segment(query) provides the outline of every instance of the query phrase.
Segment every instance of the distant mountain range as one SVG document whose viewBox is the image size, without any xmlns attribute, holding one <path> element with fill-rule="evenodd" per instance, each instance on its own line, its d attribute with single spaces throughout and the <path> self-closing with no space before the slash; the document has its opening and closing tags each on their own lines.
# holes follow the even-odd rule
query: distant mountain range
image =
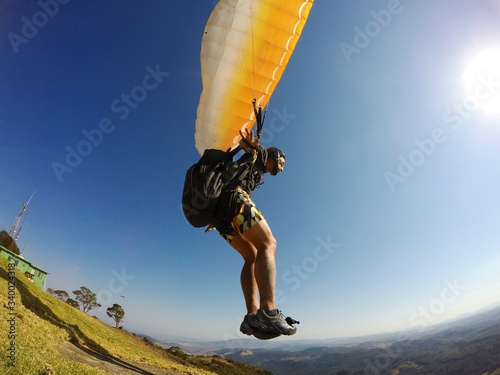
<svg viewBox="0 0 500 375">
<path fill-rule="evenodd" d="M 424 329 L 401 332 L 340 339 L 312 340 L 279 340 L 262 342 L 258 340 L 241 339 L 213 342 L 188 341 L 180 342 L 159 342 L 166 346 L 177 346 L 186 352 L 194 354 L 214 354 L 271 371 L 279 375 L 319 375 L 382 374 L 403 375 L 426 374 L 500 375 L 500 305 L 496 305 L 470 316 L 463 317 Z"/>
</svg>

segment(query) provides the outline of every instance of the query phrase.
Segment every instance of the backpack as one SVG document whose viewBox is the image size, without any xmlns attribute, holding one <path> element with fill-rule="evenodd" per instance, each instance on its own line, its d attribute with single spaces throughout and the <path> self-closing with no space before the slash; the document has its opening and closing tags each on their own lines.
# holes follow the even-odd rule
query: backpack
<svg viewBox="0 0 500 375">
<path fill-rule="evenodd" d="M 249 163 L 243 163 L 233 162 L 233 158 L 239 150 L 239 147 L 230 152 L 230 148 L 225 152 L 221 150 L 213 149 L 206 149 L 199 161 L 190 167 L 187 171 L 183 190 L 182 203 L 183 212 L 188 222 L 195 227 L 204 227 L 210 224 L 214 226 L 220 225 L 220 220 L 216 218 L 217 213 L 219 198 L 225 187 L 232 183 L 244 180 L 250 169 Z"/>
</svg>

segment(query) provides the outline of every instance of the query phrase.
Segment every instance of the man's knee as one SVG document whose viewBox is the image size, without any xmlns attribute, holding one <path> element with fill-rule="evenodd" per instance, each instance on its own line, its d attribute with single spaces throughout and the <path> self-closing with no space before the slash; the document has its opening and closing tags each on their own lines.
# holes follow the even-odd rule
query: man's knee
<svg viewBox="0 0 500 375">
<path fill-rule="evenodd" d="M 273 236 L 270 236 L 264 240 L 258 248 L 258 251 L 266 253 L 266 255 L 271 256 L 275 256 L 277 244 L 277 242 Z"/>
<path fill-rule="evenodd" d="M 274 236 L 270 236 L 272 237 L 269 240 L 269 248 L 274 252 L 276 251 L 277 243 L 276 238 L 275 240 Z"/>
<path fill-rule="evenodd" d="M 245 262 L 251 263 L 255 263 L 257 256 L 257 249 L 254 248 L 250 246 L 245 251 L 240 254 L 243 256 Z"/>
<path fill-rule="evenodd" d="M 256 261 L 257 255 L 256 251 L 255 253 L 251 252 L 253 253 L 248 253 L 243 256 L 245 262 L 248 263 L 255 263 Z"/>
<path fill-rule="evenodd" d="M 247 240 L 241 235 L 237 233 L 230 245 L 239 252 L 243 258 L 245 262 L 249 262 L 254 263 L 256 259 L 257 255 L 257 249 Z"/>
</svg>

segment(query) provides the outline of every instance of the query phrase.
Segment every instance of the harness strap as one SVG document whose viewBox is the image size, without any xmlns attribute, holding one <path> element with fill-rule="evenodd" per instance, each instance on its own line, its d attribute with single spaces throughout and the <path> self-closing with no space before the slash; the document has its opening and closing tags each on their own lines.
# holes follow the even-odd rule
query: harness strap
<svg viewBox="0 0 500 375">
<path fill-rule="evenodd" d="M 256 119 L 257 127 L 256 137 L 259 139 L 260 139 L 261 134 L 263 126 L 264 119 L 262 117 L 262 109 L 260 105 L 259 104 L 259 108 L 257 110 L 256 103 L 256 99 L 254 98 L 252 102 L 254 110 L 254 114 Z M 265 115 L 264 113 L 264 117 L 265 119 Z"/>
</svg>

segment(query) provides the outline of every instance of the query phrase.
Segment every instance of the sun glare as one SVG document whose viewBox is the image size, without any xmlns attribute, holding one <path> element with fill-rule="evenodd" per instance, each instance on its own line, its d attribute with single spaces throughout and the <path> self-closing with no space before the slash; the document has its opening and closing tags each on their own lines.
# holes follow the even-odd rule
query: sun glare
<svg viewBox="0 0 500 375">
<path fill-rule="evenodd" d="M 463 75 L 467 94 L 467 99 L 471 107 L 476 107 L 490 113 L 500 114 L 500 49 L 486 50 L 475 56 L 467 67 Z"/>
</svg>

